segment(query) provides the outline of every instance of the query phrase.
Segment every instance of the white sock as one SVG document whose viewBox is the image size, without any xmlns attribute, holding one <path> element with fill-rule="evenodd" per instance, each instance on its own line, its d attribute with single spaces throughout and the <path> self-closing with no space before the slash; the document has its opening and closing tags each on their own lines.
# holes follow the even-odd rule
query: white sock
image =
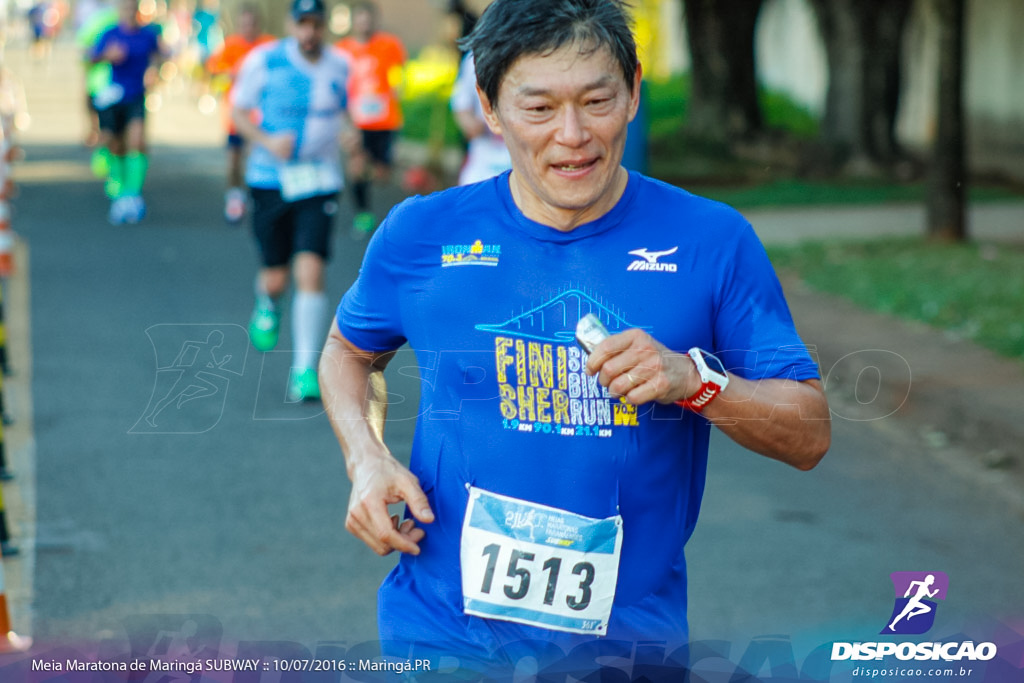
<svg viewBox="0 0 1024 683">
<path fill-rule="evenodd" d="M 324 292 L 307 292 L 297 291 L 294 296 L 291 313 L 292 319 L 292 332 L 294 347 L 294 360 L 293 367 L 304 368 L 316 368 L 319 356 L 326 338 L 328 299 Z"/>
</svg>

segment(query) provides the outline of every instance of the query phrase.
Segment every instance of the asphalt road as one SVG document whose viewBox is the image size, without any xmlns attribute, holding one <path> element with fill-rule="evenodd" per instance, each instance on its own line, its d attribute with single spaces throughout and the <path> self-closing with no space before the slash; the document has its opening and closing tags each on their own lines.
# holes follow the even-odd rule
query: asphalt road
<svg viewBox="0 0 1024 683">
<path fill-rule="evenodd" d="M 101 647 L 158 653 L 177 637 L 232 652 L 242 641 L 272 641 L 280 651 L 353 646 L 375 638 L 375 589 L 394 561 L 376 557 L 343 530 L 349 488 L 339 449 L 319 406 L 289 404 L 283 399 L 290 343 L 286 332 L 277 352 L 261 355 L 249 347 L 245 333 L 257 260 L 247 229 L 227 227 L 220 216 L 222 181 L 217 119 L 192 112 L 186 94 L 153 117 L 155 143 L 147 189 L 150 214 L 139 227 L 110 226 L 99 182 L 88 177 L 88 152 L 77 142 L 80 120 L 67 66 L 33 70 L 12 56 L 12 69 L 22 65 L 35 125 L 25 135 L 15 227 L 30 253 L 31 387 L 35 444 L 35 539 L 21 539 L 34 556 L 4 562 L 31 562 L 31 630 L 42 647 Z M 724 656 L 735 661 L 757 637 L 782 637 L 800 661 L 822 642 L 875 639 L 894 607 L 890 572 L 942 571 L 951 583 L 932 635 L 945 637 L 974 627 L 990 633 L 1024 617 L 1020 569 L 1024 564 L 1024 511 L 1014 490 L 931 459 L 913 441 L 875 424 L 838 418 L 831 452 L 817 469 L 805 474 L 751 454 L 716 435 L 701 520 L 687 550 L 691 591 L 689 611 L 694 639 L 720 639 L 731 644 Z M 387 434 L 395 452 L 408 452 L 417 395 L 410 354 L 401 354 L 388 373 L 394 405 Z M 339 298 L 356 273 L 364 245 L 347 236 L 351 211 L 346 200 L 339 218 L 328 291 Z M 179 396 L 179 370 L 215 392 L 153 412 L 162 397 Z M 223 338 L 201 382 L 196 357 L 178 353 Z"/>
</svg>

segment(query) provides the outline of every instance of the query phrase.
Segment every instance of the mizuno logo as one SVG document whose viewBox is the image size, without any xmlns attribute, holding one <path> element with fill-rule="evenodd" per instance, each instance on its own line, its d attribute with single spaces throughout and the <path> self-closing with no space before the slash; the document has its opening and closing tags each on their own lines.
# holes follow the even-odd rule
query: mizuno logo
<svg viewBox="0 0 1024 683">
<path fill-rule="evenodd" d="M 678 246 L 668 250 L 651 252 L 646 248 L 633 250 L 627 253 L 641 258 L 642 260 L 632 261 L 626 269 L 629 271 L 677 272 L 678 268 L 677 264 L 673 263 L 662 263 L 657 260 L 663 257 L 673 254 L 678 250 Z"/>
</svg>

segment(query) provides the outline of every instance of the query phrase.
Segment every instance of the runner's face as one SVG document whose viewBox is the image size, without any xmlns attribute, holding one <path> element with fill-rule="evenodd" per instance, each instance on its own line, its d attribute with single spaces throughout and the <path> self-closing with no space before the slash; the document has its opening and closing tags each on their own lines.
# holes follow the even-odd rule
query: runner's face
<svg viewBox="0 0 1024 683">
<path fill-rule="evenodd" d="M 119 6 L 119 22 L 123 25 L 134 26 L 137 22 L 138 4 L 137 0 L 122 0 Z"/>
<path fill-rule="evenodd" d="M 621 165 L 628 123 L 637 113 L 640 71 L 635 75 L 632 92 L 610 50 L 604 47 L 596 51 L 581 53 L 578 45 L 570 44 L 550 54 L 526 55 L 515 61 L 501 82 L 496 109 L 484 102 L 485 114 L 492 129 L 504 137 L 511 156 L 513 169 L 511 184 L 517 205 L 530 218 L 566 231 L 600 217 L 614 206 L 625 186 L 626 174 Z"/>
<path fill-rule="evenodd" d="M 318 15 L 313 14 L 303 16 L 293 23 L 295 36 L 301 53 L 308 59 L 318 59 L 322 51 L 323 41 L 325 30 L 325 20 Z"/>
<path fill-rule="evenodd" d="M 244 12 L 239 15 L 238 22 L 239 32 L 246 40 L 251 41 L 258 37 L 259 31 L 259 21 L 256 15 L 252 12 Z"/>
<path fill-rule="evenodd" d="M 352 30 L 353 34 L 362 39 L 369 38 L 374 33 L 375 27 L 375 18 L 372 11 L 365 8 L 355 10 L 352 19 Z"/>
</svg>

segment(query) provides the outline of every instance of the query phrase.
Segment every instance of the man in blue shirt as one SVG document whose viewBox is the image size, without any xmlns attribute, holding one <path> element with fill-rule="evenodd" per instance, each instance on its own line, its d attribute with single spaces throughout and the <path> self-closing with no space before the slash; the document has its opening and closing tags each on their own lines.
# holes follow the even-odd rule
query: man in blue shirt
<svg viewBox="0 0 1024 683">
<path fill-rule="evenodd" d="M 513 170 L 490 180 L 407 201 L 394 209 L 370 242 L 359 278 L 341 301 L 320 365 L 325 406 L 344 452 L 352 489 L 346 527 L 378 554 L 403 553 L 379 591 L 379 634 L 386 654 L 410 659 L 455 656 L 463 668 L 489 676 L 507 675 L 528 655 L 542 671 L 570 671 L 581 678 L 605 656 L 640 660 L 640 644 L 661 643 L 668 669 L 685 667 L 687 638 L 685 545 L 699 516 L 712 423 L 743 446 L 801 469 L 814 468 L 830 444 L 829 412 L 815 364 L 797 334 L 771 264 L 748 222 L 730 208 L 622 168 L 627 126 L 637 112 L 641 74 L 626 12 L 616 0 L 495 0 L 465 43 L 475 56 L 480 98 L 488 126 L 508 144 Z M 386 394 L 381 371 L 404 342 L 415 350 L 422 381 L 419 420 L 408 469 L 394 457 L 382 439 Z M 612 333 L 594 346 L 573 341 L 581 318 L 586 336 L 596 327 L 590 313 Z M 406 520 L 390 516 L 387 505 L 406 503 Z"/>
<path fill-rule="evenodd" d="M 339 147 L 344 136 L 348 153 L 358 152 L 358 137 L 345 109 L 349 67 L 342 53 L 323 43 L 326 29 L 324 3 L 320 0 L 295 0 L 291 8 L 290 37 L 260 46 L 246 57 L 234 88 L 232 118 L 240 135 L 252 144 L 245 175 L 253 200 L 253 230 L 262 261 L 256 284 L 256 300 L 248 331 L 254 347 L 266 353 L 278 342 L 279 300 L 288 288 L 289 274 L 294 274 L 295 292 L 291 309 L 294 356 L 288 391 L 288 399 L 295 402 L 320 399 L 316 365 L 331 310 L 324 291 L 324 266 L 329 257 L 332 226 L 343 181 Z"/>
<path fill-rule="evenodd" d="M 113 224 L 136 223 L 145 215 L 145 204 L 142 198 L 142 190 L 148 170 L 145 123 L 146 74 L 154 60 L 162 57 L 164 51 L 161 45 L 159 26 L 138 24 L 138 0 L 120 0 L 118 23 L 100 36 L 92 50 L 92 63 L 108 62 L 111 66 L 110 84 L 95 94 L 93 101 L 98 111 L 102 141 L 110 152 L 106 191 L 112 202 L 109 217 Z"/>
</svg>

